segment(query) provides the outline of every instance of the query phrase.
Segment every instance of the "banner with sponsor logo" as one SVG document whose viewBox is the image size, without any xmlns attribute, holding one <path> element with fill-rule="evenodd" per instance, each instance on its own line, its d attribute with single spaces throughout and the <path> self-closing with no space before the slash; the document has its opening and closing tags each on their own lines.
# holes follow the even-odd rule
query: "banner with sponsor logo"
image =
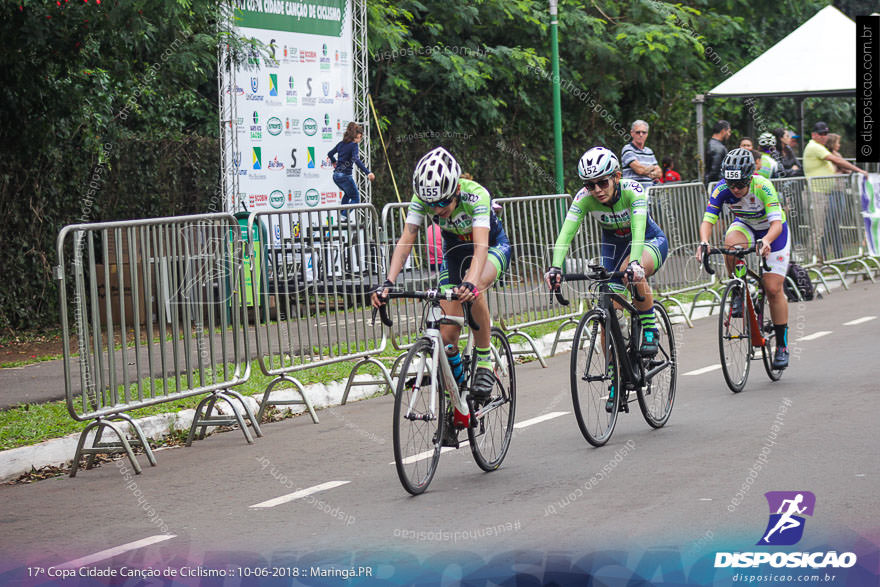
<svg viewBox="0 0 880 587">
<path fill-rule="evenodd" d="M 248 211 L 278 210 L 339 205 L 343 193 L 334 183 L 327 153 L 341 140 L 348 122 L 353 119 L 352 7 L 348 0 L 236 0 L 235 29 L 239 35 L 260 39 L 269 49 L 269 56 L 260 55 L 255 49 L 236 71 L 234 89 L 237 111 L 235 128 L 237 144 L 228 181 L 230 198 L 228 210 L 241 211 L 241 201 Z M 238 178 L 237 192 L 233 187 L 233 174 Z"/>
<path fill-rule="evenodd" d="M 861 196 L 862 214 L 864 219 L 865 225 L 868 252 L 873 256 L 880 255 L 880 174 L 871 173 L 868 178 L 862 178 L 861 183 Z"/>
</svg>

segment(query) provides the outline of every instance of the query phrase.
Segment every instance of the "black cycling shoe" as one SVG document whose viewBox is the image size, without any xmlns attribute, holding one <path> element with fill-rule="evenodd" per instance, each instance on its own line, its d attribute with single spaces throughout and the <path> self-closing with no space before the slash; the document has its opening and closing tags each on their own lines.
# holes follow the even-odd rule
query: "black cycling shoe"
<svg viewBox="0 0 880 587">
<path fill-rule="evenodd" d="M 741 290 L 733 290 L 733 296 L 731 302 L 731 317 L 738 318 L 743 317 L 743 298 Z"/>
<path fill-rule="evenodd" d="M 788 366 L 789 362 L 789 352 L 786 347 L 777 347 L 775 353 L 772 364 L 773 370 L 780 370 L 784 369 Z"/>
<path fill-rule="evenodd" d="M 446 422 L 441 440 L 441 446 L 446 447 L 459 448 L 460 444 L 458 438 L 459 431 L 454 427 L 453 420 L 450 416 Z"/>
<path fill-rule="evenodd" d="M 479 401 L 484 401 L 489 399 L 496 382 L 495 376 L 492 370 L 484 367 L 478 367 L 476 373 L 473 385 L 469 393 L 473 399 Z"/>
<path fill-rule="evenodd" d="M 658 351 L 658 331 L 654 329 L 644 329 L 642 336 L 642 340 L 640 348 L 640 354 L 645 357 L 655 356 Z"/>
</svg>

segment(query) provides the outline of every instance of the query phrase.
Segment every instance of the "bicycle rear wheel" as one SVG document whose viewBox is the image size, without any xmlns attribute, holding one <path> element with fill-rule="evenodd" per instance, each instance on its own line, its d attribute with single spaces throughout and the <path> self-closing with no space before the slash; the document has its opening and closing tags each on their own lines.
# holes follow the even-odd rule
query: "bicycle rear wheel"
<svg viewBox="0 0 880 587">
<path fill-rule="evenodd" d="M 740 280 L 734 279 L 729 282 L 722 297 L 719 318 L 719 345 L 721 362 L 724 378 L 729 388 L 735 393 L 742 391 L 747 379 L 750 365 L 751 349 L 751 339 L 749 315 L 747 304 L 745 298 L 745 289 L 743 284 Z M 741 316 L 733 316 L 732 304 L 735 296 L 740 298 Z"/>
<path fill-rule="evenodd" d="M 483 409 L 489 409 L 480 417 L 471 419 L 471 424 L 467 429 L 469 441 L 475 461 L 480 468 L 488 472 L 497 469 L 507 454 L 512 436 L 515 416 L 516 394 L 515 363 L 511 348 L 506 336 L 500 328 L 492 327 L 490 343 L 496 383 L 489 400 L 475 407 L 478 413 Z"/>
<path fill-rule="evenodd" d="M 573 405 L 578 425 L 585 439 L 592 445 L 598 447 L 606 443 L 613 432 L 618 416 L 621 394 L 619 382 L 619 362 L 609 334 L 605 335 L 605 319 L 601 310 L 591 310 L 582 317 L 575 331 L 572 349 L 570 372 L 570 381 Z M 611 412 L 605 410 L 610 390 L 614 388 L 616 396 Z"/>
<path fill-rule="evenodd" d="M 677 381 L 677 352 L 672 325 L 665 309 L 660 303 L 655 303 L 654 307 L 659 338 L 658 353 L 653 358 L 644 361 L 646 373 L 658 368 L 662 368 L 648 380 L 646 386 L 636 391 L 640 407 L 646 421 L 652 428 L 659 428 L 665 425 L 670 416 L 674 401 Z"/>
<path fill-rule="evenodd" d="M 763 363 L 768 377 L 773 381 L 777 381 L 781 379 L 784 369 L 774 369 L 772 365 L 773 361 L 773 350 L 775 346 L 775 330 L 769 309 L 769 304 L 766 299 L 766 293 L 761 285 L 759 290 L 758 301 L 755 308 L 759 318 L 759 322 L 762 326 L 762 333 L 765 339 L 765 343 L 761 350 Z"/>
<path fill-rule="evenodd" d="M 403 361 L 397 385 L 394 407 L 393 438 L 395 464 L 399 478 L 405 490 L 414 495 L 424 492 L 434 476 L 439 461 L 445 417 L 444 395 L 441 377 L 437 377 L 436 395 L 432 396 L 430 366 L 432 362 L 433 342 L 427 338 L 422 338 L 411 348 Z M 432 397 L 435 404 L 432 410 Z"/>
</svg>

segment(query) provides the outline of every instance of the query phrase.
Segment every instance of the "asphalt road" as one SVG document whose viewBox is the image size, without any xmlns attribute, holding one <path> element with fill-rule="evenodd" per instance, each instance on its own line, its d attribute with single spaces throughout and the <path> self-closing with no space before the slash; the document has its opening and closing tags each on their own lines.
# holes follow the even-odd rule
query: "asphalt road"
<svg viewBox="0 0 880 587">
<path fill-rule="evenodd" d="M 503 468 L 489 474 L 479 471 L 467 448 L 445 454 L 426 494 L 412 498 L 400 486 L 392 462 L 391 395 L 323 410 L 319 426 L 302 417 L 264 426 L 265 437 L 249 447 L 238 432 L 215 435 L 188 448 L 158 451 L 159 466 L 127 480 L 123 461 L 80 473 L 76 479 L 56 478 L 28 486 L 0 486 L 0 584 L 20 579 L 26 566 L 49 567 L 155 536 L 161 541 L 92 563 L 93 568 L 124 565 L 165 569 L 195 561 L 213 568 L 230 565 L 250 568 L 343 562 L 370 566 L 391 582 L 408 582 L 394 570 L 422 566 L 454 579 L 492 559 L 497 564 L 548 565 L 553 557 L 573 557 L 642 553 L 622 564 L 633 567 L 652 553 L 674 551 L 689 565 L 720 550 L 752 550 L 769 520 L 765 491 L 811 491 L 817 506 L 807 525 L 805 543 L 831 548 L 858 543 L 876 559 L 880 537 L 880 454 L 877 334 L 880 323 L 879 285 L 859 284 L 816 301 L 790 306 L 792 363 L 780 382 L 770 383 L 760 362 L 754 362 L 746 389 L 738 395 L 727 391 L 720 369 L 705 370 L 719 362 L 715 319 L 699 320 L 694 329 L 677 328 L 681 349 L 677 396 L 667 427 L 652 431 L 638 411 L 622 414 L 612 440 L 599 450 L 588 446 L 576 426 L 568 390 L 568 353 L 549 359 L 547 370 L 534 362 L 518 367 L 517 422 L 547 417 L 517 430 Z M 314 494 L 270 507 L 251 507 L 302 489 L 320 487 Z"/>
</svg>

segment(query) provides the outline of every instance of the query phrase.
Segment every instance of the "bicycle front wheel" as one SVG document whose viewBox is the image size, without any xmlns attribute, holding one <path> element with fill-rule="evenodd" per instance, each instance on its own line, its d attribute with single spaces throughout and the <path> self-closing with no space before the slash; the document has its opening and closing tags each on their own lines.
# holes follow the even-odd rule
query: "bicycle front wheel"
<svg viewBox="0 0 880 587">
<path fill-rule="evenodd" d="M 652 428 L 659 428 L 665 425 L 670 416 L 674 401 L 677 381 L 677 352 L 672 325 L 665 309 L 660 303 L 655 303 L 654 308 L 658 333 L 658 353 L 651 359 L 644 361 L 646 373 L 656 372 L 649 378 L 645 387 L 638 390 L 637 395 L 640 407 L 646 421 Z"/>
<path fill-rule="evenodd" d="M 729 388 L 735 393 L 742 391 L 747 379 L 750 365 L 751 347 L 750 325 L 749 314 L 745 297 L 745 289 L 742 281 L 734 279 L 729 282 L 722 297 L 719 318 L 719 345 L 721 362 L 724 378 Z M 739 312 L 734 312 L 734 299 L 738 299 Z"/>
<path fill-rule="evenodd" d="M 604 445 L 610 438 L 616 424 L 620 404 L 619 363 L 610 335 L 606 335 L 605 318 L 601 310 L 591 310 L 582 317 L 575 331 L 571 355 L 570 380 L 573 405 L 578 425 L 585 439 L 592 445 L 598 447 Z M 613 403 L 608 404 L 610 396 Z"/>
<path fill-rule="evenodd" d="M 445 417 L 444 396 L 441 377 L 437 376 L 436 394 L 432 394 L 431 387 L 433 352 L 433 342 L 427 338 L 422 338 L 410 349 L 402 363 L 397 385 L 394 407 L 393 438 L 395 464 L 399 478 L 405 490 L 414 495 L 421 494 L 426 490 L 434 475 L 439 461 Z"/>
<path fill-rule="evenodd" d="M 511 348 L 506 336 L 500 328 L 494 327 L 491 330 L 490 345 L 496 383 L 489 400 L 475 407 L 480 417 L 473 418 L 468 430 L 468 436 L 474 459 L 480 468 L 488 472 L 497 469 L 507 454 L 512 436 L 515 416 L 516 393 L 515 363 Z"/>
</svg>

